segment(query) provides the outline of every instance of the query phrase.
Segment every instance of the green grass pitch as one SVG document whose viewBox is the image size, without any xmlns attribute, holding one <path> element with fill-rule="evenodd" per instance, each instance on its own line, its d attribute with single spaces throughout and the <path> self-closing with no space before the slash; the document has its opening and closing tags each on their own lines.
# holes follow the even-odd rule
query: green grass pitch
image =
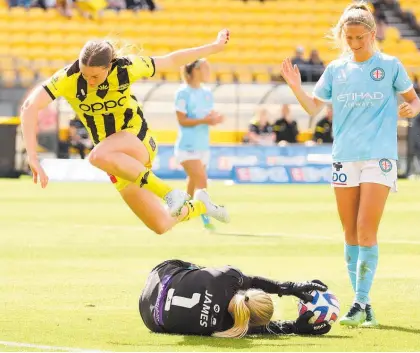
<svg viewBox="0 0 420 353">
<path fill-rule="evenodd" d="M 147 230 L 131 213 L 111 185 L 88 183 L 51 183 L 45 191 L 31 184 L 30 179 L 0 180 L 0 342 L 0 351 L 46 351 L 47 346 L 109 351 L 420 351 L 420 183 L 413 181 L 399 181 L 399 193 L 390 196 L 380 230 L 380 249 L 379 266 L 371 295 L 374 308 L 382 326 L 378 329 L 348 329 L 335 324 L 328 335 L 319 338 L 289 336 L 235 340 L 151 334 L 144 326 L 138 313 L 138 297 L 150 269 L 164 259 L 178 258 L 209 266 L 230 264 L 239 267 L 246 274 L 260 275 L 280 280 L 302 280 L 318 278 L 326 282 L 339 298 L 343 313 L 351 303 L 352 293 L 344 262 L 342 233 L 335 207 L 333 192 L 329 186 L 257 186 L 241 185 L 227 186 L 219 182 L 212 182 L 209 188 L 214 200 L 229 207 L 232 223 L 218 226 L 219 234 L 203 233 L 199 219 L 180 225 L 166 235 L 158 236 Z M 297 315 L 297 302 L 292 297 L 275 298 L 275 318 L 294 319 Z M 35 345 L 17 347 L 3 342 L 12 342 Z M 177 187 L 182 187 L 182 182 L 173 182 Z"/>
</svg>

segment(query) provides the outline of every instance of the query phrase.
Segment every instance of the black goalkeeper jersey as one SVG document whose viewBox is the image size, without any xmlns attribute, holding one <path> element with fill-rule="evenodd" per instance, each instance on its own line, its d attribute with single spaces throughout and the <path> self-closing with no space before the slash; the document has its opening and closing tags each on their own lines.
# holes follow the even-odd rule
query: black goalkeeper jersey
<svg viewBox="0 0 420 353">
<path fill-rule="evenodd" d="M 258 277 L 247 277 L 239 270 L 230 266 L 201 268 L 195 265 L 178 260 L 171 260 L 158 265 L 150 274 L 144 290 L 140 299 L 140 313 L 147 327 L 154 332 L 163 332 L 183 334 L 210 335 L 215 332 L 227 330 L 233 326 L 233 319 L 228 310 L 229 303 L 233 296 L 240 290 L 245 290 L 251 288 L 259 288 L 268 293 L 279 293 L 279 283 Z"/>
</svg>

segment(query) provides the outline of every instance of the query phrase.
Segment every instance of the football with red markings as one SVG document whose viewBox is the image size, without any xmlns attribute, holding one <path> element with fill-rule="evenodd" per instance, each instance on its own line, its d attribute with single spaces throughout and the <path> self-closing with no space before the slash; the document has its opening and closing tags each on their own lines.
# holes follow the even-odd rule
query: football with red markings
<svg viewBox="0 0 420 353">
<path fill-rule="evenodd" d="M 299 316 L 303 314 L 308 311 L 312 311 L 315 315 L 310 319 L 310 323 L 319 323 L 325 321 L 329 322 L 330 324 L 334 323 L 337 319 L 339 315 L 340 311 L 340 305 L 338 300 L 336 296 L 329 290 L 325 292 L 317 291 L 313 291 L 310 293 L 313 297 L 313 301 L 304 303 L 301 299 L 299 302 L 298 307 Z"/>
</svg>

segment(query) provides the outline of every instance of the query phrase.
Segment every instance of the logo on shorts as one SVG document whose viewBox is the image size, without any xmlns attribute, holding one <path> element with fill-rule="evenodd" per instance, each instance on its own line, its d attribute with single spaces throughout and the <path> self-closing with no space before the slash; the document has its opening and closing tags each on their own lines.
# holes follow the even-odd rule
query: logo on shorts
<svg viewBox="0 0 420 353">
<path fill-rule="evenodd" d="M 333 164 L 333 168 L 334 170 L 332 174 L 332 184 L 339 185 L 347 185 L 347 180 L 348 178 L 346 173 L 341 172 L 341 171 L 343 168 L 343 164 L 340 162 L 334 162 Z"/>
<path fill-rule="evenodd" d="M 382 68 L 376 67 L 378 68 L 374 68 L 370 73 L 371 78 L 375 81 L 381 81 L 385 76 L 385 72 Z"/>
<path fill-rule="evenodd" d="M 383 172 L 387 173 L 391 171 L 393 166 L 392 165 L 391 161 L 388 159 L 384 159 L 386 158 L 379 160 L 379 165 L 381 169 Z"/>
<path fill-rule="evenodd" d="M 156 149 L 156 144 L 153 138 L 151 137 L 150 136 L 149 143 L 152 149 L 152 151 L 155 151 Z"/>
</svg>

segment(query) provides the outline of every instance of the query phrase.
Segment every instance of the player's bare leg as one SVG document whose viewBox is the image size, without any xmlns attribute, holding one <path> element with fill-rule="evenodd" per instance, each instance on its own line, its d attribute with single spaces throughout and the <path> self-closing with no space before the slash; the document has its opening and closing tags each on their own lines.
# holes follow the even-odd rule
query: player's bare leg
<svg viewBox="0 0 420 353">
<path fill-rule="evenodd" d="M 138 218 L 151 230 L 158 234 L 163 234 L 170 230 L 178 223 L 184 220 L 188 220 L 206 212 L 206 209 L 203 203 L 198 201 L 188 201 L 181 209 L 181 211 L 178 217 L 171 216 L 170 212 L 164 207 L 158 197 L 148 190 L 143 188 L 139 188 L 138 185 L 131 184 L 119 192 L 126 203 Z"/>
<path fill-rule="evenodd" d="M 149 164 L 150 158 L 149 153 L 146 147 L 140 139 L 135 135 L 127 131 L 119 131 L 99 143 L 92 151 L 89 156 L 89 162 L 93 165 L 109 174 L 113 175 L 132 182 L 152 192 L 160 198 L 164 199 L 168 206 L 172 215 L 178 215 L 185 202 L 189 196 L 183 191 L 179 190 L 175 190 L 163 181 L 155 176 L 153 172 L 145 166 Z"/>
</svg>

